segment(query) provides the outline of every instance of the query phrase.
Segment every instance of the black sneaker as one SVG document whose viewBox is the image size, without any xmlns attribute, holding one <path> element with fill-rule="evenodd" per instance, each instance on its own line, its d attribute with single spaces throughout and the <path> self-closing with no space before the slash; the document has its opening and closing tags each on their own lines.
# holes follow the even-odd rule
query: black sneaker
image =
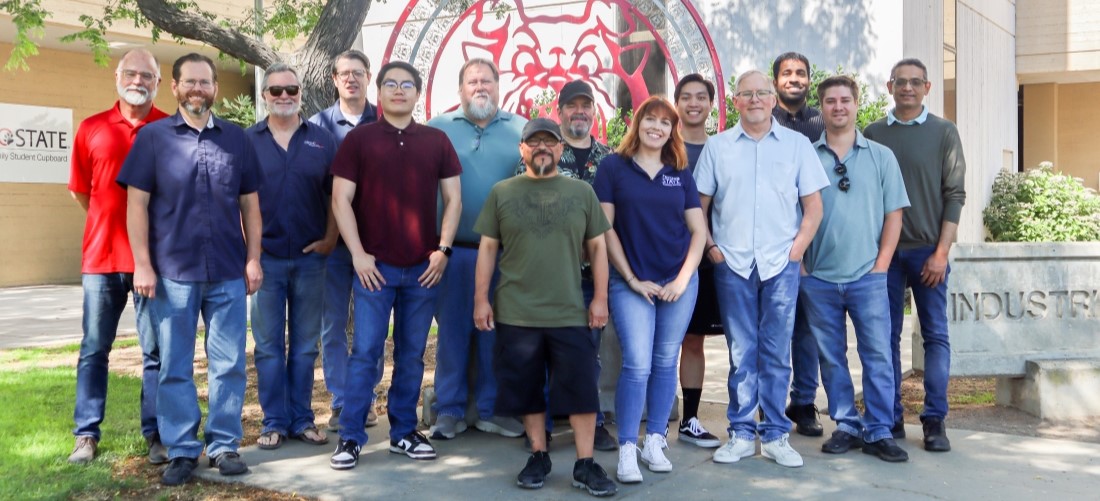
<svg viewBox="0 0 1100 501">
<path fill-rule="evenodd" d="M 721 445 L 721 441 L 702 426 L 697 417 L 691 417 L 688 421 L 682 422 L 679 427 L 678 439 L 704 448 L 716 448 Z"/>
<path fill-rule="evenodd" d="M 589 494 L 598 497 L 604 497 L 616 495 L 617 489 L 616 484 L 608 478 L 604 469 L 591 458 L 577 459 L 574 466 L 572 486 L 587 490 Z"/>
<path fill-rule="evenodd" d="M 946 452 L 951 450 L 950 442 L 946 434 L 945 426 L 942 419 L 934 418 L 927 418 L 923 420 L 924 444 L 925 450 L 932 452 Z"/>
<path fill-rule="evenodd" d="M 242 460 L 237 452 L 230 451 L 220 454 L 214 458 L 209 458 L 209 463 L 210 467 L 217 467 L 221 475 L 226 476 L 240 475 L 249 471 L 246 463 Z"/>
<path fill-rule="evenodd" d="M 533 452 L 532 445 L 529 437 L 525 435 L 524 438 L 524 450 L 528 452 Z M 545 434 L 546 439 L 545 440 L 547 452 L 548 452 L 550 448 L 550 444 L 552 441 L 552 437 L 551 432 L 547 430 Z"/>
<path fill-rule="evenodd" d="M 524 469 L 520 473 L 517 478 L 517 485 L 526 489 L 537 489 L 543 487 L 545 480 L 549 475 L 551 471 L 552 464 L 548 453 L 541 451 L 532 454 L 529 458 Z"/>
<path fill-rule="evenodd" d="M 906 462 L 909 458 L 907 452 L 896 444 L 895 440 L 891 438 L 886 438 L 874 442 L 866 443 L 863 447 L 863 453 L 873 455 L 886 462 Z"/>
<path fill-rule="evenodd" d="M 193 458 L 179 457 L 171 460 L 169 465 L 165 470 L 161 479 L 161 484 L 171 486 L 181 485 L 189 481 L 192 477 L 194 471 L 197 466 L 197 460 Z"/>
<path fill-rule="evenodd" d="M 409 457 L 418 460 L 429 460 L 436 459 L 437 455 L 435 449 L 427 438 L 417 431 L 408 434 L 399 440 L 391 440 L 390 452 L 395 453 L 404 453 Z"/>
<path fill-rule="evenodd" d="M 340 440 L 336 449 L 330 459 L 330 467 L 337 470 L 344 470 L 354 468 L 357 464 L 358 457 L 360 453 L 361 447 L 355 440 Z"/>
<path fill-rule="evenodd" d="M 823 453 L 834 454 L 840 454 L 845 453 L 852 449 L 858 449 L 864 447 L 864 442 L 861 437 L 855 436 L 840 430 L 835 430 L 832 434 L 830 439 L 826 440 L 823 444 L 821 449 Z"/>
<path fill-rule="evenodd" d="M 796 433 L 806 436 L 817 437 L 823 435 L 823 429 L 818 419 L 818 410 L 815 404 L 799 405 L 790 404 L 785 411 L 785 415 L 796 424 Z"/>
<path fill-rule="evenodd" d="M 891 429 L 891 433 L 893 438 L 899 440 L 906 438 L 906 434 L 905 425 L 904 421 L 897 421 Z"/>
<path fill-rule="evenodd" d="M 593 447 L 597 450 L 602 451 L 614 451 L 618 449 L 618 444 L 616 439 L 612 437 L 608 430 L 603 426 L 596 426 L 595 430 Z"/>
</svg>

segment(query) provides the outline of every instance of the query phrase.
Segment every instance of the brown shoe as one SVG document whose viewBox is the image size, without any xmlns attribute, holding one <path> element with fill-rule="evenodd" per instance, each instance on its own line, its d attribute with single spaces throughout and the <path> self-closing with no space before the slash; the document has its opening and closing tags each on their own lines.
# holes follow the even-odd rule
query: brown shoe
<svg viewBox="0 0 1100 501">
<path fill-rule="evenodd" d="M 80 464 L 91 462 L 94 459 L 97 451 L 97 441 L 94 437 L 86 435 L 77 436 L 73 451 L 67 460 L 71 463 Z"/>
</svg>

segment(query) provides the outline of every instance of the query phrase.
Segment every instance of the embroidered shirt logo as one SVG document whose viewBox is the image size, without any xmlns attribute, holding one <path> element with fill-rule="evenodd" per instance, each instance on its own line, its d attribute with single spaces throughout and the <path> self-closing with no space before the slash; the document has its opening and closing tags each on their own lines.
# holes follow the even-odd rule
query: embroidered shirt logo
<svg viewBox="0 0 1100 501">
<path fill-rule="evenodd" d="M 662 175 L 662 185 L 666 187 L 680 187 L 682 186 L 680 177 L 666 175 Z"/>
<path fill-rule="evenodd" d="M 314 141 L 310 140 L 305 140 L 304 144 L 311 147 L 320 149 L 324 149 L 323 145 Z"/>
</svg>

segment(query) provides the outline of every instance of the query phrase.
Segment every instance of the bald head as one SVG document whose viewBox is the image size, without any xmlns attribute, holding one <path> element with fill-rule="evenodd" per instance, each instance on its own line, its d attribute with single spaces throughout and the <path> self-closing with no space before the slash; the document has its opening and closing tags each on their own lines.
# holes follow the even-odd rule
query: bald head
<svg viewBox="0 0 1100 501">
<path fill-rule="evenodd" d="M 116 85 L 119 97 L 126 103 L 132 106 L 140 107 L 150 105 L 155 98 L 160 80 L 160 70 L 158 61 L 152 53 L 145 49 L 134 49 L 125 53 L 119 62 L 116 72 Z"/>
</svg>

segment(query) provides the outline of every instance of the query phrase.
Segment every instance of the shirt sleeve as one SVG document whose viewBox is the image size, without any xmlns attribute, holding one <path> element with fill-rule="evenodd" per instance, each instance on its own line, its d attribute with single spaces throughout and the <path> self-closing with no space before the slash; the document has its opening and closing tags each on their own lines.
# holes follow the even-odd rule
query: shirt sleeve
<svg viewBox="0 0 1100 501">
<path fill-rule="evenodd" d="M 797 145 L 797 159 L 799 171 L 797 183 L 800 197 L 811 195 L 829 186 L 830 182 L 819 157 L 810 142 L 802 134 L 797 134 L 798 138 Z"/>
<path fill-rule="evenodd" d="M 716 137 L 707 141 L 704 145 L 694 171 L 693 177 L 699 194 L 708 196 L 712 196 L 716 193 L 717 185 L 717 181 L 715 175 L 717 164 L 717 144 L 720 138 Z"/>
<path fill-rule="evenodd" d="M 445 179 L 461 175 L 462 171 L 462 167 L 454 147 L 449 138 L 440 129 L 433 129 L 438 136 L 441 152 L 441 162 L 439 175 L 439 179 Z"/>
<path fill-rule="evenodd" d="M 265 178 L 265 174 L 259 165 L 258 157 L 253 143 L 248 134 L 243 134 L 245 143 L 243 147 L 242 161 L 241 165 L 242 171 L 239 194 L 243 195 L 257 192 L 262 185 Z"/>
<path fill-rule="evenodd" d="M 952 123 L 947 123 L 947 129 L 945 141 L 945 150 L 943 154 L 942 179 L 941 184 L 944 203 L 943 214 L 943 220 L 949 222 L 957 224 L 961 217 L 961 212 L 965 202 L 965 172 L 966 168 L 961 141 L 957 128 Z"/>
<path fill-rule="evenodd" d="M 92 162 L 90 156 L 90 150 L 88 145 L 91 126 L 86 120 L 80 126 L 77 132 L 73 146 L 70 175 L 68 186 L 69 191 L 76 193 L 90 194 L 92 185 Z"/>
<path fill-rule="evenodd" d="M 156 184 L 156 136 L 152 127 L 143 127 L 138 133 L 116 179 L 117 183 L 125 190 L 129 185 L 149 193 L 154 191 Z"/>
<path fill-rule="evenodd" d="M 621 158 L 617 154 L 605 157 L 600 163 L 597 169 L 593 184 L 593 187 L 599 202 L 604 203 L 615 203 L 612 177 L 617 166 L 615 162 Z"/>
<path fill-rule="evenodd" d="M 354 130 L 346 136 L 344 140 L 339 147 L 332 163 L 331 172 L 333 176 L 340 177 L 358 183 L 359 172 L 358 163 L 361 146 L 359 145 L 361 133 L 359 132 L 367 129 L 359 129 L 358 131 Z"/>
<path fill-rule="evenodd" d="M 595 192 L 591 190 L 584 190 L 588 199 L 588 220 L 585 235 L 585 240 L 590 240 L 599 236 L 611 229 L 611 225 L 608 221 L 604 212 L 600 206 L 600 202 L 597 198 Z"/>
<path fill-rule="evenodd" d="M 490 191 L 472 230 L 481 235 L 495 239 L 500 239 L 498 211 L 497 203 L 498 189 L 495 185 Z"/>
<path fill-rule="evenodd" d="M 903 208 L 911 207 L 897 158 L 890 149 L 883 146 L 879 150 L 881 161 L 881 179 L 883 195 L 883 205 L 885 213 L 890 213 Z"/>
<path fill-rule="evenodd" d="M 698 189 L 691 173 L 686 169 L 680 172 L 681 184 L 685 192 L 684 205 L 684 209 L 701 208 L 701 203 Z"/>
</svg>

